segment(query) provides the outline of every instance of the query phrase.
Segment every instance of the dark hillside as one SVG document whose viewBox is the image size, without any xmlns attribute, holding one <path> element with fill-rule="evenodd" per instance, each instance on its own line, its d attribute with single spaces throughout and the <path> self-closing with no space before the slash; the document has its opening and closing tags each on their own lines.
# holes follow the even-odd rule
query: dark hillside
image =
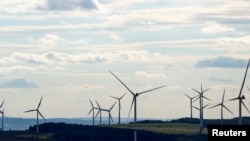
<svg viewBox="0 0 250 141">
<path fill-rule="evenodd" d="M 118 128 L 111 127 L 105 126 L 99 126 L 81 125 L 77 124 L 55 123 L 44 123 L 39 126 L 40 132 L 47 133 L 54 133 L 54 137 L 55 141 L 67 141 L 71 140 L 76 141 L 106 141 L 104 140 L 113 141 L 129 141 L 133 140 L 134 133 L 134 129 Z M 155 133 L 148 131 L 142 130 L 138 130 L 137 132 L 138 136 L 137 140 L 140 141 L 154 141 L 152 140 L 161 141 L 174 141 L 178 140 L 189 141 L 199 141 L 201 140 L 206 141 L 206 135 L 191 135 L 169 134 L 165 134 Z M 35 132 L 36 130 L 36 126 L 31 126 L 28 131 L 31 132 Z"/>
</svg>

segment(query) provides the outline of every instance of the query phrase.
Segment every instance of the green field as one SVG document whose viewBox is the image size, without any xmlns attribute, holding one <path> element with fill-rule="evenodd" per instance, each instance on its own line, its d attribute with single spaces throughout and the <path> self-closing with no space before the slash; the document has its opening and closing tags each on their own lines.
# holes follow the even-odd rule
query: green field
<svg viewBox="0 0 250 141">
<path fill-rule="evenodd" d="M 195 135 L 199 133 L 199 125 L 197 124 L 179 123 L 141 123 L 136 125 L 137 129 L 137 130 L 141 130 L 150 131 L 155 133 L 172 134 L 178 134 L 191 135 Z M 112 127 L 121 128 L 127 128 L 134 129 L 134 125 L 132 124 L 124 124 L 120 125 L 112 125 Z M 203 134 L 207 134 L 207 128 L 204 128 L 203 133 Z"/>
</svg>

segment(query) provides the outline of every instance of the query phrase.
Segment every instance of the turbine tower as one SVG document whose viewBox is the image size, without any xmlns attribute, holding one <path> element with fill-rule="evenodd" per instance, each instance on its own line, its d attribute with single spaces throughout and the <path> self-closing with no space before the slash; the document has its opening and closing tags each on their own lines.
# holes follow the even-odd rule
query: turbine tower
<svg viewBox="0 0 250 141">
<path fill-rule="evenodd" d="M 37 135 L 36 136 L 38 140 L 39 132 L 39 115 L 45 120 L 44 116 L 43 116 L 39 110 L 40 104 L 41 106 L 42 98 L 44 97 L 41 97 L 41 98 L 38 105 L 36 109 L 33 109 L 25 111 L 24 113 L 36 111 L 37 115 L 37 126 L 36 124 L 37 130 Z"/>
<path fill-rule="evenodd" d="M 229 112 L 233 114 L 224 104 L 225 88 L 224 90 L 222 100 L 221 102 L 213 106 L 208 108 L 209 109 L 219 106 L 221 106 L 221 124 L 223 124 L 223 108 L 224 108 L 229 111 Z"/>
<path fill-rule="evenodd" d="M 134 103 L 134 141 L 137 141 L 137 133 L 136 129 L 137 115 L 137 97 L 142 94 L 148 92 L 158 89 L 165 87 L 167 86 L 162 86 L 148 90 L 142 92 L 136 93 L 135 93 L 128 88 L 112 71 L 109 72 L 124 86 L 131 94 L 132 94 L 133 98 L 129 113 L 129 115 L 131 110 Z"/>
<path fill-rule="evenodd" d="M 1 111 L 0 112 L 2 116 L 2 131 L 4 131 L 4 121 L 3 123 L 4 117 L 4 109 Z"/>
<path fill-rule="evenodd" d="M 210 89 L 207 89 L 203 91 L 202 84 L 201 85 L 201 91 L 197 91 L 197 90 L 193 88 L 191 88 L 199 94 L 198 97 L 200 104 L 200 109 L 199 107 L 200 113 L 200 133 L 202 133 L 204 125 L 203 122 L 203 108 L 204 110 L 203 102 L 203 98 L 204 98 L 211 101 L 211 100 L 204 96 L 204 93 L 208 90 Z"/>
<path fill-rule="evenodd" d="M 120 117 L 121 113 L 120 115 L 121 106 L 121 102 L 120 102 L 123 97 L 127 94 L 127 92 L 125 93 L 120 97 L 118 98 L 119 97 L 109 96 L 111 97 L 118 100 L 119 107 L 118 108 L 118 124 L 120 124 Z"/>
<path fill-rule="evenodd" d="M 2 115 L 2 131 L 4 131 L 4 126 L 3 122 L 4 114 L 4 109 L 2 110 L 0 110 L 0 112 Z M 1 109 L 3 105 L 5 100 L 4 99 L 0 106 Z"/>
<path fill-rule="evenodd" d="M 242 104 L 246 109 L 250 114 L 250 111 L 248 110 L 246 105 L 244 104 L 243 99 L 245 99 L 245 96 L 243 95 L 241 96 L 245 81 L 247 74 L 248 69 L 250 61 L 250 59 L 249 59 L 245 73 L 241 87 L 239 94 L 239 96 L 235 98 L 228 100 L 230 101 L 235 100 L 239 100 L 239 125 L 243 124 L 242 123 Z"/>
<path fill-rule="evenodd" d="M 192 111 L 193 106 L 192 102 L 193 104 L 193 99 L 197 97 L 197 95 L 193 97 L 191 97 L 184 93 L 184 95 L 188 97 L 190 100 L 190 113 L 191 111 L 190 116 L 191 120 L 193 118 Z"/>
</svg>

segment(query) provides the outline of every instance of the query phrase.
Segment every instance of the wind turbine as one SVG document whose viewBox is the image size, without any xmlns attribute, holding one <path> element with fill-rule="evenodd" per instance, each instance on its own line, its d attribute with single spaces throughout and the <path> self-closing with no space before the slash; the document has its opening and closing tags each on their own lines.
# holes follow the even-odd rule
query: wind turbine
<svg viewBox="0 0 250 141">
<path fill-rule="evenodd" d="M 41 98 L 38 105 L 36 109 L 33 109 L 25 111 L 24 113 L 36 111 L 37 113 L 37 127 L 36 125 L 37 129 L 37 138 L 38 140 L 39 132 L 39 115 L 45 120 L 44 116 L 43 116 L 39 110 L 40 104 L 41 106 L 42 98 L 44 97 L 41 97 Z"/>
<path fill-rule="evenodd" d="M 223 124 L 223 108 L 224 108 L 229 111 L 229 112 L 233 114 L 224 104 L 225 88 L 224 90 L 222 100 L 221 102 L 213 106 L 208 108 L 209 109 L 219 106 L 221 106 L 221 124 Z"/>
<path fill-rule="evenodd" d="M 109 72 L 124 86 L 131 94 L 132 94 L 133 98 L 129 113 L 130 114 L 131 109 L 134 103 L 134 141 L 138 140 L 137 139 L 136 123 L 137 121 L 137 106 L 136 108 L 137 104 L 137 97 L 142 94 L 148 92 L 158 89 L 165 87 L 167 86 L 162 86 L 148 90 L 142 92 L 136 93 L 135 93 L 126 86 L 112 71 Z"/>
<path fill-rule="evenodd" d="M 4 121 L 3 123 L 4 117 L 4 109 L 1 111 L 0 112 L 2 116 L 2 131 L 4 131 Z"/>
<path fill-rule="evenodd" d="M 94 127 L 94 117 L 95 119 L 94 113 L 94 109 L 96 109 L 93 105 L 92 101 L 89 99 L 90 102 L 92 107 L 89 112 L 88 115 L 92 112 L 92 123 Z"/>
<path fill-rule="evenodd" d="M 1 115 L 2 113 L 2 131 L 4 131 L 3 118 L 4 120 L 4 109 L 2 111 L 0 110 Z M 3 105 L 5 100 L 4 99 L 0 106 L 1 109 L 2 107 Z"/>
<path fill-rule="evenodd" d="M 192 111 L 193 105 L 192 107 L 193 99 L 197 97 L 197 95 L 193 97 L 191 97 L 184 93 L 185 97 L 186 95 L 190 100 L 190 108 L 191 112 L 190 115 L 191 113 L 190 118 L 192 119 L 193 118 Z"/>
<path fill-rule="evenodd" d="M 97 110 L 98 109 L 99 110 L 96 115 L 97 116 L 100 112 L 100 126 L 102 123 L 102 110 L 103 110 L 100 106 L 98 102 L 96 100 L 96 102 L 98 106 Z"/>
<path fill-rule="evenodd" d="M 199 94 L 198 96 L 200 103 L 200 109 L 199 107 L 200 113 L 200 133 L 202 133 L 204 125 L 203 122 L 203 108 L 204 110 L 203 102 L 203 98 L 204 98 L 211 101 L 211 100 L 204 96 L 204 93 L 208 90 L 210 89 L 203 90 L 202 85 L 201 83 L 201 91 L 197 91 L 197 90 L 193 88 L 191 88 Z"/>
<path fill-rule="evenodd" d="M 115 106 L 116 102 L 110 107 L 112 108 L 108 109 L 101 109 L 104 111 L 108 112 L 109 118 L 109 126 L 110 124 L 110 119 L 113 121 L 111 114 L 112 113 L 110 113 L 114 106 Z"/>
<path fill-rule="evenodd" d="M 247 108 L 243 101 L 244 98 L 245 100 L 245 96 L 243 95 L 241 96 L 245 81 L 247 74 L 248 69 L 250 61 L 250 59 L 249 59 L 245 73 L 241 87 L 239 94 L 239 96 L 235 98 L 228 100 L 230 101 L 235 100 L 239 100 L 239 125 L 243 124 L 242 123 L 242 104 L 246 109 L 250 114 L 250 112 Z"/>
<path fill-rule="evenodd" d="M 118 124 L 120 124 L 120 117 L 121 103 L 120 102 L 123 97 L 127 94 L 127 92 L 122 95 L 122 96 L 118 98 L 119 97 L 109 96 L 116 99 L 117 99 L 119 104 L 118 111 Z"/>
</svg>

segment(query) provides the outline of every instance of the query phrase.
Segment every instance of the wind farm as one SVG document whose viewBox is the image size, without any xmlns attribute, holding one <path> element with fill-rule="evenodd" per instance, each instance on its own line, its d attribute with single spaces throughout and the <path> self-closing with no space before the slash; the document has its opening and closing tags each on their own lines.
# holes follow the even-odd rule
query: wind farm
<svg viewBox="0 0 250 141">
<path fill-rule="evenodd" d="M 111 71 L 109 70 L 112 76 L 121 83 L 124 88 L 130 92 L 132 96 L 132 100 L 131 104 L 126 106 L 129 106 L 128 118 L 134 106 L 134 119 L 132 123 L 127 123 L 121 122 L 121 108 L 122 104 L 120 101 L 127 93 L 127 92 L 119 97 L 115 96 L 108 96 L 118 101 L 113 102 L 113 104 L 108 108 L 102 108 L 97 100 L 95 100 L 96 107 L 91 100 L 93 98 L 89 98 L 88 100 L 90 104 L 90 109 L 87 114 L 88 116 L 92 113 L 91 123 L 92 127 L 99 128 L 111 127 L 117 130 L 122 128 L 129 129 L 133 129 L 133 137 L 134 141 L 138 140 L 144 136 L 140 129 L 148 130 L 149 126 L 159 133 L 157 127 L 158 125 L 160 129 L 163 124 L 165 129 L 168 134 L 174 131 L 167 131 L 170 126 L 176 126 L 173 128 L 178 128 L 178 130 L 181 130 L 182 127 L 178 127 L 175 124 L 176 120 L 170 120 L 169 122 L 165 121 L 157 121 L 157 124 L 156 124 L 154 120 L 138 120 L 137 115 L 137 98 L 143 94 L 149 92 L 160 89 L 166 87 L 166 85 L 159 86 L 154 88 L 150 88 L 141 92 L 134 92 L 116 75 Z M 180 131 L 178 132 L 183 132 L 183 134 L 196 134 L 199 136 L 206 136 L 207 132 L 207 125 L 214 122 L 214 121 L 207 120 L 204 116 L 204 110 L 214 108 L 221 105 L 221 113 L 220 124 L 224 124 L 229 122 L 224 122 L 224 120 L 229 120 L 223 118 L 223 107 L 232 114 L 233 112 L 228 108 L 224 105 L 225 99 L 224 101 L 225 95 L 225 88 L 223 92 L 222 101 L 218 103 L 208 103 L 204 105 L 203 98 L 211 102 L 213 101 L 204 95 L 204 93 L 212 89 L 208 88 L 204 90 L 202 83 L 199 91 L 193 88 L 192 89 L 196 95 L 192 97 L 184 93 L 185 96 L 189 98 L 190 114 L 189 119 L 188 116 L 183 118 L 177 119 L 178 123 L 182 123 L 181 126 L 188 126 L 186 124 L 190 124 L 188 128 L 196 129 L 196 131 L 189 133 L 184 133 L 186 131 Z M 43 138 L 45 133 L 44 132 L 40 133 L 39 127 L 43 127 L 46 122 L 43 124 L 39 124 L 39 117 L 45 120 L 44 116 L 42 114 L 39 109 L 41 105 L 43 97 L 41 97 L 39 102 L 36 108 L 24 111 L 24 113 L 32 112 L 36 112 L 36 120 L 37 122 L 35 127 L 36 129 L 36 138 L 39 139 Z M 112 110 L 117 104 L 118 114 L 117 123 L 115 123 L 111 114 Z M 243 89 L 244 83 L 246 79 L 249 61 L 247 67 L 244 77 L 240 92 L 240 97 L 242 101 L 243 99 L 241 93 Z M 107 112 L 107 118 L 109 127 L 104 125 L 103 118 L 103 112 Z M 198 109 L 200 117 L 197 118 L 193 116 L 193 108 Z M 99 116 L 100 124 L 95 124 L 95 120 Z M 4 110 L 0 110 L 2 114 L 2 130 L 3 128 L 3 116 Z M 194 102 L 199 101 L 199 107 L 194 106 Z M 54 135 L 46 133 L 50 139 Z M 226 102 L 230 102 L 235 99 L 239 99 L 237 98 L 227 100 Z M 4 99 L 0 107 L 1 109 L 4 104 Z M 155 123 L 154 127 L 153 127 L 151 122 Z M 51 123 L 51 122 L 46 123 L 51 126 Z M 151 124 L 145 124 L 145 123 L 149 122 Z M 52 123 L 53 127 L 56 123 Z M 105 99 L 100 101 L 105 102 Z M 199 123 L 194 121 L 199 120 Z M 239 116 L 238 119 L 242 121 Z M 208 109 L 208 105 L 211 105 Z M 246 107 L 244 103 L 242 104 Z M 141 123 L 142 121 L 144 124 Z M 97 112 L 94 111 L 97 110 Z"/>
<path fill-rule="evenodd" d="M 225 95 L 223 103 L 231 112 L 223 108 L 223 126 L 230 124 L 241 126 L 247 125 L 250 114 L 250 85 L 248 68 L 250 49 L 250 31 L 249 0 L 239 0 L 231 2 L 220 0 L 205 1 L 161 0 L 130 0 L 126 1 L 104 0 L 38 0 L 34 1 L 26 0 L 12 0 L 0 2 L 0 104 L 5 101 L 0 111 L 4 111 L 3 122 L 0 126 L 3 130 L 0 135 L 16 132 L 26 133 L 20 136 L 36 136 L 37 120 L 37 111 L 23 112 L 37 108 L 40 98 L 43 97 L 39 110 L 46 120 L 39 115 L 39 140 L 45 139 L 47 135 L 57 141 L 68 140 L 77 141 L 77 137 L 87 140 L 132 140 L 145 141 L 150 139 L 160 141 L 163 137 L 155 134 L 163 132 L 165 141 L 180 140 L 193 141 L 189 137 L 187 131 L 191 131 L 195 141 L 206 140 L 198 137 L 206 135 L 208 124 L 221 125 L 221 106 L 211 107 L 222 102 L 223 93 L 225 89 Z M 100 109 L 109 109 L 116 102 L 110 112 L 113 122 L 109 116 L 109 112 Z M 178 138 L 172 138 L 176 132 L 181 133 Z M 147 132 L 152 128 L 154 135 Z M 108 135 L 109 131 L 113 132 L 113 136 Z M 175 131 L 169 131 L 172 126 Z M 71 127 L 76 129 L 73 133 Z M 7 140 L 1 137 L 0 140 Z"/>
<path fill-rule="evenodd" d="M 150 88 L 141 92 L 135 92 L 130 89 L 121 79 L 110 70 L 109 71 L 111 74 L 123 87 L 131 93 L 132 97 L 132 101 L 129 106 L 128 117 L 129 118 L 131 112 L 134 107 L 134 118 L 132 123 L 121 121 L 122 116 L 121 115 L 121 109 L 122 105 L 121 100 L 126 96 L 127 92 L 119 97 L 114 95 L 108 97 L 112 98 L 117 101 L 112 104 L 109 108 L 104 108 L 100 106 L 99 102 L 95 99 L 95 106 L 91 99 L 93 98 L 89 98 L 88 100 L 90 104 L 90 109 L 86 116 L 89 116 L 92 112 L 92 127 L 105 127 L 105 122 L 103 122 L 103 112 L 107 112 L 107 121 L 108 127 L 120 128 L 124 128 L 133 129 L 133 137 L 134 141 L 139 140 L 137 139 L 142 137 L 136 133 L 140 133 L 141 120 L 138 121 L 137 114 L 137 98 L 143 94 L 150 92 L 166 87 L 166 85 L 159 86 L 154 88 Z M 213 102 L 203 94 L 209 92 L 210 88 L 204 89 L 202 83 L 201 86 L 200 91 L 196 90 L 197 89 L 192 88 L 194 94 L 197 93 L 193 97 L 189 96 L 184 91 L 184 95 L 189 99 L 190 114 L 189 118 L 180 119 L 188 122 L 192 121 L 199 120 L 199 124 L 196 121 L 197 126 L 197 132 L 201 135 L 206 135 L 207 126 L 211 121 L 207 120 L 204 116 L 204 110 L 214 108 L 221 105 L 221 110 L 220 114 L 221 116 L 220 120 L 220 124 L 229 124 L 223 120 L 229 120 L 224 118 L 223 109 L 226 109 L 229 113 L 233 114 L 232 110 L 225 106 L 224 102 L 228 103 L 234 100 L 240 100 L 242 105 L 246 108 L 249 113 L 247 107 L 242 101 L 245 97 L 242 93 L 247 76 L 247 72 L 249 65 L 250 60 L 249 59 L 247 66 L 244 76 L 239 95 L 237 98 L 230 99 L 225 101 L 225 96 L 226 90 L 223 91 L 222 101 L 218 103 L 212 103 L 208 103 L 204 105 L 203 99 Z M 23 113 L 36 112 L 36 138 L 39 139 L 39 128 L 42 124 L 39 124 L 39 117 L 45 120 L 44 116 L 42 114 L 39 109 L 41 105 L 43 97 L 41 97 L 39 103 L 35 109 L 27 110 Z M 111 112 L 117 104 L 118 114 L 117 123 L 114 122 Z M 193 108 L 197 109 L 199 113 L 199 117 L 197 118 L 193 116 Z M 3 119 L 4 109 L 1 110 L 2 118 L 2 131 L 4 128 Z M 99 124 L 95 124 L 95 120 L 99 115 Z M 194 106 L 195 101 L 199 101 L 199 107 Z M 239 115 L 239 124 L 242 124 L 242 117 L 240 117 L 241 113 Z M 0 110 L 3 107 L 5 100 L 3 100 L 0 106 Z M 105 102 L 105 99 L 100 101 Z M 164 123 L 158 123 L 161 124 L 166 124 Z M 248 91 L 250 89 L 247 87 Z M 178 122 L 183 122 L 182 120 Z M 134 126 L 129 126 L 131 124 Z M 200 127 L 198 131 L 198 126 Z M 168 125 L 165 126 L 168 128 Z M 125 118 L 123 115 L 123 119 Z M 210 107 L 207 106 L 210 105 Z M 153 94 L 156 95 L 158 94 Z"/>
</svg>

